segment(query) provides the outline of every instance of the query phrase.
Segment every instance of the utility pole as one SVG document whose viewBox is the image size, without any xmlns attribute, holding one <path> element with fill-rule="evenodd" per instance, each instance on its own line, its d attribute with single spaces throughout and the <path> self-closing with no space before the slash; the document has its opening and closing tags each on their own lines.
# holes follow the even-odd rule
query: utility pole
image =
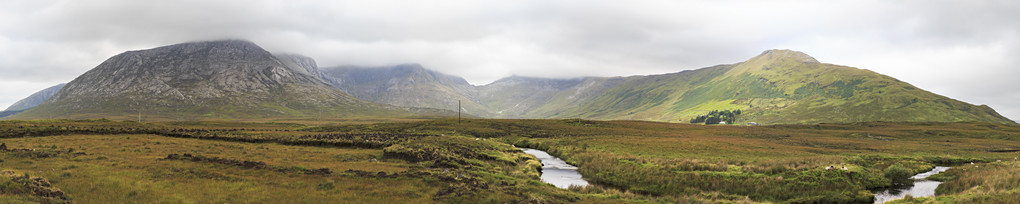
<svg viewBox="0 0 1020 204">
<path fill-rule="evenodd" d="M 458 100 L 458 123 L 462 122 L 461 121 L 461 100 Z"/>
</svg>

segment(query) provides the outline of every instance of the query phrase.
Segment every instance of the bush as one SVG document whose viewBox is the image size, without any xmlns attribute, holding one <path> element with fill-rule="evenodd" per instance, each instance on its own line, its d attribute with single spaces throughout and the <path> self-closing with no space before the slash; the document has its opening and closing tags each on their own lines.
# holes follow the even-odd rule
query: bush
<svg viewBox="0 0 1020 204">
<path fill-rule="evenodd" d="M 910 179 L 912 172 L 907 168 L 899 164 L 894 164 L 885 169 L 884 174 L 885 177 L 890 179 L 893 184 L 905 184 L 910 183 Z"/>
<path fill-rule="evenodd" d="M 0 194 L 15 195 L 28 195 L 32 193 L 32 191 L 30 187 L 21 183 L 17 182 L 12 179 L 8 177 L 0 177 Z"/>
</svg>

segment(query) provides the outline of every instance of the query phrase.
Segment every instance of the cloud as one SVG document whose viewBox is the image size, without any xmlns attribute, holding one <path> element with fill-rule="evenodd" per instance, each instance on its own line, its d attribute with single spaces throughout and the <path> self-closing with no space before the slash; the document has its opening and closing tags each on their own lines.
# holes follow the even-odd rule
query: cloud
<svg viewBox="0 0 1020 204">
<path fill-rule="evenodd" d="M 549 77 L 610 76 L 657 74 L 743 61 L 767 49 L 779 48 L 801 50 L 824 62 L 866 68 L 901 79 L 929 91 L 977 104 L 988 104 L 1009 117 L 1020 119 L 1020 92 L 1001 87 L 1020 87 L 1016 65 L 1020 63 L 1020 23 L 1020 3 L 1013 1 L 678 1 L 667 0 L 634 1 L 503 1 L 301 1 L 239 0 L 217 1 L 192 0 L 168 1 L 100 0 L 94 1 L 0 1 L 0 82 L 32 82 L 23 89 L 40 90 L 54 84 L 69 81 L 116 53 L 190 41 L 235 38 L 249 39 L 274 52 L 296 53 L 311 56 L 322 66 L 418 63 L 442 72 L 465 77 L 471 83 L 484 84 L 509 75 Z M 8 99 L 0 99 L 0 105 L 14 103 Z"/>
</svg>

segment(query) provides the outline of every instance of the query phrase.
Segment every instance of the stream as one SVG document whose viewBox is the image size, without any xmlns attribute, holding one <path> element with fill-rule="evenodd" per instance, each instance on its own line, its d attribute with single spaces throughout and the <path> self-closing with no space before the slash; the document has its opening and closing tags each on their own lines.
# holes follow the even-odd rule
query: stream
<svg viewBox="0 0 1020 204">
<path fill-rule="evenodd" d="M 938 185 L 943 182 L 927 180 L 927 177 L 943 172 L 949 169 L 950 167 L 937 166 L 930 171 L 918 174 L 911 177 L 914 181 L 913 186 L 908 186 L 903 188 L 891 189 L 875 193 L 875 203 L 882 203 L 903 198 L 908 194 L 914 197 L 928 197 L 933 196 Z"/>
<path fill-rule="evenodd" d="M 533 155 L 541 160 L 542 166 L 541 178 L 543 182 L 549 183 L 554 185 L 557 187 L 565 189 L 572 185 L 581 186 L 587 186 L 588 182 L 582 179 L 582 175 L 577 172 L 578 167 L 573 166 L 558 158 L 552 156 L 546 152 L 540 150 L 525 148 L 521 148 L 525 153 Z"/>
<path fill-rule="evenodd" d="M 525 148 L 521 148 L 525 153 L 530 154 L 541 160 L 542 166 L 541 178 L 543 182 L 552 184 L 557 187 L 565 189 L 572 185 L 581 186 L 587 186 L 588 184 L 577 171 L 578 167 L 568 164 L 561 159 L 554 157 L 546 152 L 540 150 Z M 884 203 L 893 200 L 901 199 L 908 195 L 915 197 L 933 197 L 936 187 L 943 182 L 928 180 L 925 178 L 948 170 L 951 167 L 937 166 L 931 170 L 923 173 L 917 174 L 911 177 L 914 181 L 912 186 L 890 189 L 875 193 L 875 203 Z"/>
</svg>

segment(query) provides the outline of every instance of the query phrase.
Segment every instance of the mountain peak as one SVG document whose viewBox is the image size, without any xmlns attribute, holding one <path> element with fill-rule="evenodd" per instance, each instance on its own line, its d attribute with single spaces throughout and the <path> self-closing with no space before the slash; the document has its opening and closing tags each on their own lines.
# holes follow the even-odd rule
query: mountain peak
<svg viewBox="0 0 1020 204">
<path fill-rule="evenodd" d="M 162 56 L 176 58 L 170 61 L 179 59 L 194 58 L 199 58 L 204 61 L 213 60 L 229 60 L 238 61 L 259 60 L 272 58 L 272 54 L 267 51 L 253 42 L 247 40 L 233 39 L 227 40 L 203 41 L 198 41 L 188 42 L 142 50 L 137 50 L 125 52 L 111 58 L 132 58 L 132 60 L 140 62 L 153 63 L 156 61 L 167 61 L 167 59 L 161 60 L 140 58 L 136 58 L 140 56 Z"/>
<path fill-rule="evenodd" d="M 214 48 L 223 49 L 225 48 L 247 50 L 251 49 L 262 50 L 262 48 L 255 43 L 251 41 L 239 39 L 227 39 L 223 40 L 201 41 L 186 42 L 168 46 L 164 47 L 191 47 Z"/>
<path fill-rule="evenodd" d="M 204 118 L 244 118 L 271 115 L 300 116 L 320 112 L 323 108 L 346 107 L 366 104 L 347 94 L 332 88 L 319 75 L 313 59 L 295 55 L 275 56 L 254 43 L 244 40 L 221 40 L 183 43 L 149 49 L 125 52 L 112 57 L 70 82 L 48 100 L 37 107 L 16 115 L 23 118 L 42 118 L 50 113 L 71 118 L 96 115 L 122 117 L 129 113 L 140 114 L 144 112 L 161 117 L 171 115 Z"/>
<path fill-rule="evenodd" d="M 421 65 L 416 63 L 407 63 L 405 64 L 400 64 L 392 66 L 391 70 L 392 69 L 408 72 L 413 72 L 424 73 L 429 71 Z"/>
<path fill-rule="evenodd" d="M 763 52 L 755 58 L 766 59 L 789 59 L 801 62 L 808 63 L 820 63 L 816 59 L 802 52 L 785 49 L 770 49 L 772 50 L 767 50 Z"/>
<path fill-rule="evenodd" d="M 253 42 L 248 40 L 240 39 L 223 39 L 221 40 L 197 41 L 181 43 L 182 44 L 204 44 L 225 45 L 234 45 L 247 46 L 251 45 L 258 46 Z"/>
</svg>

